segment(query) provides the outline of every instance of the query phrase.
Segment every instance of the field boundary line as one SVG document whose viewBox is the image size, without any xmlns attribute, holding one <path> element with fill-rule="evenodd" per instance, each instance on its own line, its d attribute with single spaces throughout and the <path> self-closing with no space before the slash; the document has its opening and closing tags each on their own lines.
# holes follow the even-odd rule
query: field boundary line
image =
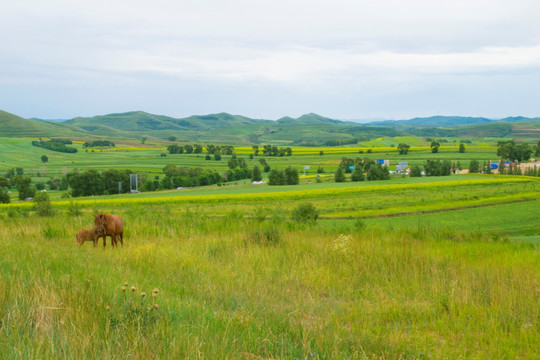
<svg viewBox="0 0 540 360">
<path fill-rule="evenodd" d="M 490 204 L 481 204 L 468 206 L 464 206 L 452 208 L 440 209 L 421 211 L 405 212 L 386 214 L 373 215 L 361 216 L 339 217 L 319 217 L 320 220 L 345 220 L 382 218 L 386 218 L 406 216 L 418 215 L 434 213 L 454 211 L 493 206 L 504 205 L 523 202 L 534 201 L 540 200 L 540 198 L 531 198 L 529 199 L 522 199 Z"/>
</svg>

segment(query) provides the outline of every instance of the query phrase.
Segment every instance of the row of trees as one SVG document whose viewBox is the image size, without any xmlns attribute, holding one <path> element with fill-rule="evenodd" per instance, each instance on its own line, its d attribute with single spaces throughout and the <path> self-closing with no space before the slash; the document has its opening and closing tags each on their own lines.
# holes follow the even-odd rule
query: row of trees
<svg viewBox="0 0 540 360">
<path fill-rule="evenodd" d="M 533 152 L 535 156 L 540 156 L 540 140 L 533 148 L 527 143 L 517 143 L 512 140 L 510 141 L 499 141 L 497 144 L 498 147 L 497 152 L 498 156 L 505 160 L 516 161 L 522 162 L 530 159 Z"/>
<path fill-rule="evenodd" d="M 403 143 L 399 143 L 397 149 L 400 155 L 407 155 L 410 148 L 410 145 Z M 431 152 L 434 153 L 438 153 L 439 149 L 441 145 L 440 141 L 432 140 L 430 146 Z M 464 154 L 465 150 L 465 146 L 463 142 L 461 142 L 459 148 L 459 152 Z"/>
<path fill-rule="evenodd" d="M 351 181 L 355 182 L 369 180 L 369 181 L 380 180 L 389 180 L 389 172 L 388 167 L 380 164 L 371 164 L 370 162 L 369 166 L 360 167 L 356 167 L 351 173 Z M 346 180 L 345 172 L 341 166 L 339 166 L 334 174 L 334 178 L 335 182 L 345 182 Z"/>
<path fill-rule="evenodd" d="M 66 144 L 62 142 L 58 142 L 54 140 L 45 141 L 41 140 L 39 141 L 32 141 L 32 145 L 34 146 L 43 148 L 54 151 L 68 153 L 76 153 L 77 149 L 75 148 L 66 146 Z"/>
<path fill-rule="evenodd" d="M 170 154 L 182 154 L 184 153 L 189 154 L 196 153 L 194 154 L 199 154 L 203 152 L 203 150 L 202 146 L 198 144 L 190 145 L 182 145 L 172 144 L 167 147 L 167 151 L 168 150 Z"/>
<path fill-rule="evenodd" d="M 83 144 L 83 148 L 94 147 L 115 147 L 115 143 L 108 140 L 95 140 L 91 142 L 86 142 Z"/>
<path fill-rule="evenodd" d="M 276 185 L 299 185 L 299 175 L 297 169 L 290 166 L 284 170 L 280 170 L 274 169 L 269 172 L 268 180 L 268 184 L 273 186 Z"/>
<path fill-rule="evenodd" d="M 71 189 L 71 193 L 72 197 L 99 195 L 124 193 L 129 192 L 129 176 L 132 172 L 129 170 L 120 170 L 112 169 L 101 172 L 93 169 L 81 171 L 74 171 L 67 174 L 66 179 Z M 118 183 L 122 182 L 122 187 L 120 190 Z"/>
</svg>

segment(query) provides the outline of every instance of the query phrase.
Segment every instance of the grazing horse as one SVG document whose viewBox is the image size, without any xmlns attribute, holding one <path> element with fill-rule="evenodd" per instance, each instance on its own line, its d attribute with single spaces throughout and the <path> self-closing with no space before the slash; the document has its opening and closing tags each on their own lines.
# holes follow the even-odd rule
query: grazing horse
<svg viewBox="0 0 540 360">
<path fill-rule="evenodd" d="M 87 230 L 83 229 L 79 230 L 76 234 L 77 244 L 78 242 L 79 248 L 86 241 L 92 241 L 95 249 L 97 247 L 98 239 L 103 236 L 101 232 L 98 229 L 94 228 L 95 229 Z"/>
<path fill-rule="evenodd" d="M 95 223 L 95 228 L 101 235 L 99 236 L 103 237 L 103 246 L 106 247 L 106 237 L 109 236 L 111 237 L 111 244 L 114 248 L 117 243 L 117 236 L 119 236 L 121 244 L 123 248 L 123 234 L 124 228 L 122 219 L 118 215 L 100 213 L 100 214 L 95 215 L 94 225 Z"/>
</svg>

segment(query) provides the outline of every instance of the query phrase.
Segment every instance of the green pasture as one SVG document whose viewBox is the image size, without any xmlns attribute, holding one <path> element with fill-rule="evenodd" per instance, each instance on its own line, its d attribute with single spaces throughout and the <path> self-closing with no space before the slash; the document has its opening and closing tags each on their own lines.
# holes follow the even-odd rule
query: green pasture
<svg viewBox="0 0 540 360">
<path fill-rule="evenodd" d="M 72 216 L 65 207 L 53 218 L 13 211 L 14 205 L 0 209 L 0 357 L 13 359 L 46 358 L 294 359 L 420 359 L 466 358 L 471 359 L 535 359 L 539 357 L 540 322 L 538 287 L 540 276 L 539 244 L 508 242 L 491 231 L 470 231 L 460 226 L 445 232 L 433 224 L 391 227 L 365 220 L 338 220 L 333 225 L 327 220 L 303 224 L 289 220 L 289 209 L 274 201 L 259 205 L 269 208 L 265 217 L 247 218 L 242 202 L 221 204 L 229 210 L 224 216 L 212 217 L 206 202 L 186 206 L 177 204 L 127 205 L 81 203 L 81 216 Z M 125 247 L 95 249 L 88 243 L 77 249 L 74 235 L 79 228 L 92 228 L 94 211 L 118 213 L 125 221 Z M 504 212 L 525 211 L 533 207 L 527 208 L 507 207 Z M 523 218 L 538 223 L 537 215 Z M 160 291 L 152 298 L 154 288 Z"/>
<path fill-rule="evenodd" d="M 171 143 L 148 142 L 147 147 L 141 147 L 135 143 L 123 144 L 117 144 L 118 148 L 108 149 L 95 149 L 83 150 L 80 144 L 72 145 L 80 151 L 71 155 L 32 146 L 30 139 L 0 138 L 0 152 L 2 156 L 0 163 L 0 173 L 13 168 L 21 167 L 37 181 L 46 181 L 49 177 L 60 176 L 75 169 L 127 169 L 150 176 L 160 176 L 164 167 L 169 164 L 185 167 L 194 167 L 225 172 L 228 168 L 227 162 L 231 156 L 223 156 L 221 161 L 205 160 L 206 153 L 200 154 L 168 154 L 165 147 Z M 239 154 L 246 160 L 248 167 L 260 166 L 259 159 L 263 158 L 269 163 L 271 167 L 280 169 L 289 166 L 295 167 L 303 174 L 304 166 L 309 166 L 308 174 L 315 174 L 318 168 L 322 167 L 325 173 L 333 173 L 343 157 L 355 158 L 386 159 L 391 161 L 390 169 L 394 169 L 399 161 L 406 161 L 410 164 L 424 164 L 427 159 L 447 159 L 455 162 L 460 161 L 462 166 L 467 167 L 470 160 L 486 161 L 490 160 L 497 161 L 496 148 L 482 146 L 472 147 L 465 153 L 459 153 L 457 146 L 454 148 L 442 149 L 436 154 L 432 154 L 428 147 L 421 150 L 411 150 L 408 155 L 399 155 L 396 149 L 388 148 L 380 153 L 376 148 L 374 153 L 365 153 L 351 152 L 351 148 L 318 148 L 310 154 L 302 153 L 311 148 L 293 148 L 293 157 L 267 157 L 259 156 L 249 159 L 248 154 Z M 49 158 L 47 163 L 41 163 L 41 155 L 45 155 Z M 323 151 L 324 155 L 318 155 L 319 150 Z M 165 152 L 167 156 L 160 156 Z"/>
<path fill-rule="evenodd" d="M 310 165 L 307 176 L 296 186 L 252 185 L 245 181 L 192 189 L 68 199 L 60 192 L 50 192 L 53 216 L 38 216 L 31 201 L 0 205 L 0 358 L 11 359 L 506 359 L 539 359 L 540 351 L 540 178 L 475 174 L 413 178 L 394 176 L 388 181 L 334 183 L 331 175 L 342 157 L 355 157 L 344 148 L 343 152 L 267 159 L 273 168 Z M 160 155 L 159 143 L 152 143 L 155 149 L 139 149 L 134 143 L 112 151 L 64 154 L 33 147 L 28 140 L 0 138 L 0 172 L 16 166 L 48 176 L 74 169 L 128 168 L 158 176 L 166 163 L 225 171 L 227 156 L 220 162 L 204 160 L 204 155 Z M 112 250 L 110 240 L 96 249 L 88 242 L 78 249 L 74 236 L 79 229 L 93 229 L 95 213 L 115 213 L 124 219 L 124 246 Z M 478 152 L 456 153 L 446 149 L 434 156 L 427 151 L 410 152 L 403 160 L 421 163 L 427 158 L 456 156 L 463 163 L 493 156 L 493 151 L 477 146 Z M 293 220 L 302 203 L 311 203 L 320 214 L 316 222 Z M 398 155 L 363 154 L 359 157 L 401 159 Z M 317 166 L 324 168 L 323 183 L 315 183 Z M 50 157 L 47 164 L 39 163 L 42 153 Z M 249 167 L 259 162 L 247 159 Z"/>
</svg>

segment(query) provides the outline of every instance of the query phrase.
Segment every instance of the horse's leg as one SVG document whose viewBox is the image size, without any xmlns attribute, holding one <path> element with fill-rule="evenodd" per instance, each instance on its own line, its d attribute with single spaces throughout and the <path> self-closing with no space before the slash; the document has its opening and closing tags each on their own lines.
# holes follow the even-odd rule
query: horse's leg
<svg viewBox="0 0 540 360">
<path fill-rule="evenodd" d="M 120 241 L 123 248 L 123 230 L 120 234 Z"/>
</svg>

